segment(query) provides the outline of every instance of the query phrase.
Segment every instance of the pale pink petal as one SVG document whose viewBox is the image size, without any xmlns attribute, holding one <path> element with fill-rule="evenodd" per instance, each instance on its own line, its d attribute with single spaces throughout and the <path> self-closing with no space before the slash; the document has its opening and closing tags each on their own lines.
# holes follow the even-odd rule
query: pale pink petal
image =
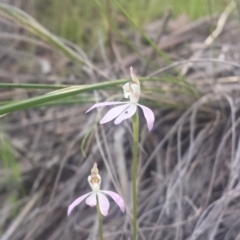
<svg viewBox="0 0 240 240">
<path fill-rule="evenodd" d="M 119 104 L 123 104 L 126 102 L 100 102 L 102 103 L 97 103 L 95 104 L 85 112 L 87 113 L 95 108 L 102 106 L 115 105 Z"/>
<path fill-rule="evenodd" d="M 84 195 L 83 195 L 75 200 L 70 204 L 68 208 L 67 215 L 69 216 L 72 210 L 85 199 L 88 195 L 92 193 L 91 191 L 90 193 L 88 193 Z"/>
<path fill-rule="evenodd" d="M 99 203 L 99 207 L 101 212 L 104 216 L 107 216 L 108 214 L 108 212 L 110 205 L 109 201 L 105 195 L 100 192 L 97 193 Z"/>
<path fill-rule="evenodd" d="M 85 202 L 87 202 L 85 203 L 91 207 L 96 206 L 96 193 L 95 192 L 91 192 L 93 193 L 87 198 Z"/>
<path fill-rule="evenodd" d="M 155 120 L 155 117 L 153 111 L 149 108 L 145 106 L 138 104 L 138 106 L 140 106 L 142 108 L 145 118 L 147 122 L 147 125 L 150 132 L 152 128 Z"/>
<path fill-rule="evenodd" d="M 125 207 L 124 202 L 120 195 L 117 194 L 117 193 L 110 191 L 102 191 L 102 190 L 100 191 L 106 194 L 107 194 L 112 197 L 115 202 L 117 203 L 123 213 L 125 211 Z"/>
<path fill-rule="evenodd" d="M 101 119 L 100 124 L 103 124 L 108 122 L 114 119 L 121 114 L 124 110 L 130 106 L 130 104 L 123 104 L 125 105 L 118 106 L 111 109 L 107 112 L 105 116 Z"/>
<path fill-rule="evenodd" d="M 114 124 L 120 124 L 122 121 L 131 117 L 134 115 L 137 109 L 137 105 L 136 104 L 132 104 L 125 110 L 115 119 Z"/>
</svg>

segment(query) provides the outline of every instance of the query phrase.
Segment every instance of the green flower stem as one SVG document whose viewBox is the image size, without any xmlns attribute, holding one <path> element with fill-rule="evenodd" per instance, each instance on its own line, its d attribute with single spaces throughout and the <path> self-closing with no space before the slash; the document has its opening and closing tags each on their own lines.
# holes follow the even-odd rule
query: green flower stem
<svg viewBox="0 0 240 240">
<path fill-rule="evenodd" d="M 103 240 L 103 228 L 102 219 L 102 215 L 100 210 L 98 196 L 97 198 L 97 211 L 98 215 L 99 229 L 99 234 L 100 240 Z"/>
<path fill-rule="evenodd" d="M 132 188 L 133 206 L 133 227 L 132 236 L 133 234 L 132 240 L 136 240 L 137 238 L 137 178 L 138 160 L 138 150 L 139 132 L 139 119 L 138 112 L 137 112 L 133 115 L 132 119 L 133 137 L 134 142 L 133 153 L 132 175 Z"/>
</svg>

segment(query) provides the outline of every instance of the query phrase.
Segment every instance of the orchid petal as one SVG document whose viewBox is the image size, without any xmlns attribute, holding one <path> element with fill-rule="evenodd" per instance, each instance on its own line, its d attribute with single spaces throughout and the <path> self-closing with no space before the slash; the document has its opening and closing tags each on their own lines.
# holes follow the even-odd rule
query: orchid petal
<svg viewBox="0 0 240 240">
<path fill-rule="evenodd" d="M 138 106 L 140 106 L 142 108 L 144 116 L 147 122 L 147 125 L 150 132 L 153 127 L 154 121 L 155 121 L 155 117 L 153 111 L 149 108 L 145 106 L 138 104 Z"/>
<path fill-rule="evenodd" d="M 97 103 L 95 104 L 85 112 L 87 113 L 95 108 L 102 106 L 115 105 L 124 103 L 122 102 L 100 102 L 102 103 Z"/>
<path fill-rule="evenodd" d="M 121 114 L 124 110 L 130 106 L 130 103 L 129 103 L 119 106 L 113 108 L 108 111 L 105 116 L 101 119 L 100 124 L 103 124 L 108 122 L 112 120 Z"/>
<path fill-rule="evenodd" d="M 117 193 L 110 191 L 100 191 L 102 192 L 109 195 L 110 196 L 111 196 L 113 200 L 117 203 L 123 213 L 125 210 L 124 202 L 120 195 L 117 194 Z"/>
<path fill-rule="evenodd" d="M 85 202 L 87 202 L 85 203 L 91 207 L 96 206 L 96 193 L 95 192 L 91 192 L 93 193 L 87 198 Z"/>
<path fill-rule="evenodd" d="M 124 111 L 115 119 L 114 124 L 116 124 L 116 125 L 121 123 L 122 121 L 131 117 L 134 115 L 137 109 L 137 105 L 136 104 L 132 104 Z"/>
<path fill-rule="evenodd" d="M 100 192 L 97 193 L 99 203 L 99 207 L 102 214 L 102 215 L 107 216 L 108 214 L 108 212 L 110 205 L 109 201 L 105 195 Z"/>
<path fill-rule="evenodd" d="M 84 195 L 83 195 L 75 200 L 70 204 L 68 208 L 67 215 L 69 216 L 73 209 L 84 200 L 87 196 L 91 194 L 93 192 L 89 192 L 91 193 L 88 193 Z"/>
</svg>

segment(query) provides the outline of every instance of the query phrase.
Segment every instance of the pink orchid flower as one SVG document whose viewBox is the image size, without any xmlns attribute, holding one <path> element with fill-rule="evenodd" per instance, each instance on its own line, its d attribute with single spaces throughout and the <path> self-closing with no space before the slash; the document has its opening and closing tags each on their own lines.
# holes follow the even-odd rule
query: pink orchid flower
<svg viewBox="0 0 240 240">
<path fill-rule="evenodd" d="M 125 208 L 123 199 L 116 193 L 111 191 L 106 191 L 100 190 L 101 178 L 102 177 L 98 174 L 98 170 L 96 162 L 91 170 L 91 174 L 88 178 L 88 181 L 93 191 L 84 195 L 81 196 L 75 200 L 69 205 L 67 214 L 69 216 L 73 209 L 79 204 L 86 198 L 86 204 L 92 207 L 96 206 L 98 197 L 99 207 L 102 214 L 102 215 L 107 216 L 110 205 L 109 201 L 105 195 L 102 193 L 104 193 L 112 197 L 113 200 L 117 203 L 123 213 L 125 209 Z"/>
<path fill-rule="evenodd" d="M 128 102 L 107 102 L 97 103 L 87 110 L 86 113 L 94 109 L 95 108 L 102 106 L 115 105 L 121 104 L 121 105 L 113 108 L 107 112 L 105 116 L 101 119 L 100 124 L 102 124 L 106 123 L 115 119 L 114 124 L 120 124 L 122 121 L 131 117 L 135 114 L 137 110 L 137 106 L 139 106 L 143 111 L 144 116 L 147 122 L 147 125 L 150 132 L 152 128 L 154 123 L 155 117 L 153 111 L 149 108 L 145 106 L 138 104 L 138 103 L 140 96 L 141 91 L 140 88 L 140 83 L 138 79 L 135 75 L 131 66 L 130 68 L 130 72 L 132 80 L 131 82 L 127 83 L 123 86 L 124 96 L 125 98 L 129 98 L 131 100 Z"/>
</svg>

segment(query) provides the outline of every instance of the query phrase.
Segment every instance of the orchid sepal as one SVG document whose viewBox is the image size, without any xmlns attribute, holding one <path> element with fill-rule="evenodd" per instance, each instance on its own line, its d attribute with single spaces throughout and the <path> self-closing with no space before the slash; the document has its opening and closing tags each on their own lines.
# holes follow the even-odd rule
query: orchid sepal
<svg viewBox="0 0 240 240">
<path fill-rule="evenodd" d="M 98 197 L 99 205 L 102 215 L 106 216 L 108 215 L 108 211 L 110 207 L 110 205 L 109 201 L 103 193 L 107 194 L 112 197 L 112 198 L 117 204 L 120 208 L 123 213 L 125 212 L 125 208 L 123 198 L 122 200 L 121 196 L 114 192 L 110 191 L 104 191 L 98 190 L 100 191 L 93 191 L 83 195 L 78 198 L 71 203 L 68 208 L 67 215 L 69 216 L 74 208 L 78 205 L 85 199 L 86 204 L 92 207 L 96 206 L 96 197 Z"/>
</svg>

